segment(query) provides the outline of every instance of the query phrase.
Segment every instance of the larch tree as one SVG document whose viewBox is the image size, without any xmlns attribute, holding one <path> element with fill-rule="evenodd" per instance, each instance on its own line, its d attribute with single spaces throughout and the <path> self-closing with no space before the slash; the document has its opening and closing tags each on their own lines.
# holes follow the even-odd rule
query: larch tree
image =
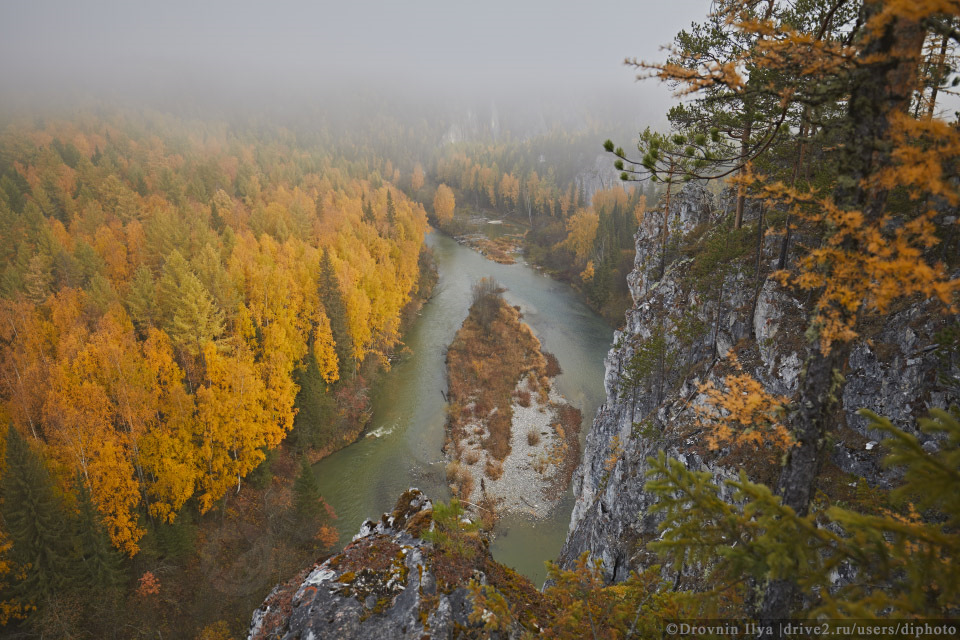
<svg viewBox="0 0 960 640">
<path fill-rule="evenodd" d="M 743 178 L 759 197 L 823 232 L 821 243 L 801 257 L 794 269 L 781 274 L 781 280 L 811 294 L 812 308 L 807 334 L 808 352 L 797 392 L 786 411 L 785 424 L 795 445 L 789 448 L 776 490 L 778 503 L 800 518 L 807 516 L 829 433 L 834 429 L 844 382 L 842 373 L 862 317 L 885 313 L 893 302 L 915 294 L 934 299 L 955 310 L 960 281 L 951 278 L 934 249 L 946 224 L 944 211 L 960 205 L 953 169 L 960 154 L 960 130 L 944 121 L 911 118 L 908 110 L 918 86 L 924 39 L 930 31 L 958 38 L 952 25 L 960 13 L 955 1 L 917 3 L 907 0 L 869 0 L 859 5 L 856 21 L 829 39 L 799 28 L 786 17 L 785 3 L 769 3 L 773 10 L 758 18 L 750 1 L 734 2 L 725 7 L 732 28 L 758 36 L 755 46 L 720 60 L 706 60 L 694 70 L 660 65 L 659 78 L 678 82 L 690 92 L 701 92 L 720 85 L 736 93 L 744 87 L 746 67 L 770 72 L 771 81 L 765 88 L 781 101 L 782 107 L 836 105 L 840 115 L 819 124 L 835 143 L 836 174 L 827 188 L 800 190 L 786 183 L 750 173 Z M 783 566 L 763 578 L 755 611 L 762 621 L 775 620 L 794 607 L 797 582 Z M 900 192 L 896 201 L 909 203 L 898 207 L 889 196 L 894 189 Z"/>
<path fill-rule="evenodd" d="M 414 193 L 418 193 L 424 184 L 424 174 L 422 166 L 418 162 L 415 166 L 411 175 L 411 188 Z"/>
<path fill-rule="evenodd" d="M 197 459 L 197 424 L 194 418 L 195 398 L 186 391 L 183 372 L 177 363 L 170 340 L 162 330 L 150 329 L 147 338 L 142 347 L 146 363 L 152 376 L 155 396 L 153 426 L 144 436 L 140 445 L 142 463 L 149 477 L 148 493 L 150 497 L 149 508 L 150 515 L 168 523 L 172 522 L 182 507 L 193 495 L 201 469 Z"/>
<path fill-rule="evenodd" d="M 239 489 L 242 478 L 256 467 L 264 458 L 264 447 L 277 445 L 283 434 L 283 428 L 273 420 L 269 410 L 269 399 L 264 381 L 259 377 L 253 357 L 246 345 L 238 341 L 231 349 L 232 353 L 222 353 L 212 341 L 205 344 L 203 354 L 206 365 L 206 382 L 196 391 L 199 449 L 197 457 L 200 512 L 207 512 L 233 485 Z"/>
<path fill-rule="evenodd" d="M 453 218 L 455 207 L 455 199 L 453 191 L 446 184 L 441 184 L 437 188 L 433 203 L 434 210 L 438 223 L 442 226 L 450 222 Z"/>
<path fill-rule="evenodd" d="M 318 371 L 325 382 L 331 384 L 339 380 L 339 365 L 335 342 L 329 318 L 326 314 L 322 313 L 315 329 L 313 340 L 313 354 Z"/>
</svg>

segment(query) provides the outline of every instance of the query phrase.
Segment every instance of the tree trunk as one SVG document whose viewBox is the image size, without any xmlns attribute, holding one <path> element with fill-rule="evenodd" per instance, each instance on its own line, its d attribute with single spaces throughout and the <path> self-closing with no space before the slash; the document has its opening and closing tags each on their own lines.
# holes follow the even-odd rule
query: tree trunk
<svg viewBox="0 0 960 640">
<path fill-rule="evenodd" d="M 799 134 L 800 142 L 799 154 L 795 165 L 790 187 L 795 187 L 805 158 L 807 145 L 806 138 L 808 133 L 807 122 L 809 111 L 808 107 L 804 107 Z M 778 270 L 782 270 L 786 268 L 792 231 L 791 229 L 792 215 L 788 212 L 785 224 L 785 231 L 783 240 L 781 246 L 778 261 Z"/>
<path fill-rule="evenodd" d="M 764 204 L 762 200 L 759 208 L 756 251 L 755 274 L 755 289 L 749 318 L 750 322 L 750 329 L 751 337 L 755 340 L 756 338 L 754 318 L 758 302 L 759 294 L 763 284 L 761 277 L 761 272 L 764 230 Z"/>
<path fill-rule="evenodd" d="M 741 179 L 745 176 L 747 169 L 746 165 L 749 154 L 749 142 L 752 131 L 752 121 L 748 120 L 741 134 L 741 145 L 740 162 L 741 166 L 738 173 Z M 738 186 L 738 192 L 735 217 L 734 228 L 737 229 L 741 228 L 743 221 L 743 216 L 745 205 L 745 185 L 741 182 Z"/>
<path fill-rule="evenodd" d="M 882 142 L 888 138 L 891 115 L 909 105 L 916 83 L 917 64 L 921 56 L 924 34 L 918 22 L 903 18 L 892 18 L 881 33 L 873 33 L 860 54 L 861 60 L 850 85 L 852 89 L 844 122 L 845 138 L 834 200 L 840 207 L 862 211 L 869 224 L 880 219 L 885 205 L 885 193 L 864 183 L 889 161 L 889 152 Z M 813 336 L 794 410 L 788 420 L 798 446 L 791 447 L 777 489 L 783 503 L 802 516 L 807 514 L 814 489 L 827 434 L 833 426 L 839 409 L 843 388 L 842 369 L 852 348 L 849 342 L 836 343 L 826 354 L 820 347 L 818 336 Z M 758 616 L 764 626 L 789 616 L 794 607 L 796 584 L 791 580 L 776 579 L 768 581 Z M 882 10 L 882 3 L 875 0 L 864 5 L 864 23 Z M 852 320 L 851 310 L 841 307 L 836 309 L 843 319 Z M 846 241 L 844 249 L 857 250 L 853 241 Z"/>
<path fill-rule="evenodd" d="M 934 63 L 935 71 L 934 69 L 935 76 L 931 91 L 931 95 L 928 106 L 926 115 L 927 119 L 932 119 L 934 115 L 936 102 L 940 83 L 946 79 L 942 77 L 945 64 L 946 54 L 949 42 L 948 36 L 944 35 L 942 41 L 939 53 L 936 62 Z"/>
</svg>

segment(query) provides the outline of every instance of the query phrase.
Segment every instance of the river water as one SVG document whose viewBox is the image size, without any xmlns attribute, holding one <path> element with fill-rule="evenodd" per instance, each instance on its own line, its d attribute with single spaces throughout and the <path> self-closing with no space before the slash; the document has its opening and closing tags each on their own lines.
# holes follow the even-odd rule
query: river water
<svg viewBox="0 0 960 640">
<path fill-rule="evenodd" d="M 337 512 L 342 544 L 350 540 L 364 520 L 391 510 L 399 494 L 410 486 L 419 487 L 431 498 L 447 501 L 450 495 L 445 479 L 445 463 L 441 449 L 444 438 L 446 378 L 445 351 L 469 310 L 472 284 L 483 277 L 493 277 L 507 290 L 503 296 L 511 304 L 520 306 L 527 322 L 546 350 L 556 354 L 563 371 L 556 383 L 558 389 L 584 416 L 582 440 L 603 397 L 603 360 L 613 338 L 610 327 L 584 304 L 574 290 L 523 264 L 500 265 L 445 236 L 435 232 L 427 235 L 440 275 L 432 300 L 428 301 L 404 338 L 410 350 L 380 380 L 373 397 L 373 416 L 369 428 L 360 440 L 314 465 L 324 497 Z M 536 521 L 519 516 L 502 518 L 491 546 L 495 559 L 519 571 L 541 586 L 546 574 L 544 561 L 556 559 L 566 535 L 573 503 L 570 490 L 550 518 Z"/>
</svg>

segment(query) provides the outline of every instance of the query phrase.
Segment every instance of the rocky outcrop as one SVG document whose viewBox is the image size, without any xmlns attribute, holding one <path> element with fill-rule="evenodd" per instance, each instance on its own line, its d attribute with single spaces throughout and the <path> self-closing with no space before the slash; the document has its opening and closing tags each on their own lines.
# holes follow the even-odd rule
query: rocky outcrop
<svg viewBox="0 0 960 640">
<path fill-rule="evenodd" d="M 630 571 L 653 561 L 643 552 L 643 542 L 657 537 L 658 521 L 648 513 L 654 497 L 644 490 L 649 458 L 662 449 L 692 469 L 707 470 L 726 478 L 744 467 L 753 478 L 775 483 L 779 469 L 756 460 L 735 458 L 729 451 L 708 451 L 697 431 L 695 409 L 703 400 L 697 389 L 705 381 L 719 382 L 730 370 L 724 355 L 732 349 L 742 366 L 774 394 L 790 396 L 796 389 L 805 355 L 806 301 L 761 275 L 772 272 L 779 252 L 779 237 L 759 238 L 749 224 L 740 232 L 722 231 L 730 226 L 716 224 L 728 207 L 698 184 L 689 184 L 673 200 L 666 255 L 661 251 L 662 210 L 649 213 L 636 234 L 636 261 L 628 280 L 634 303 L 605 361 L 606 402 L 601 406 L 586 440 L 583 460 L 574 478 L 576 501 L 561 562 L 568 566 L 585 550 L 602 559 L 609 580 L 625 580 Z M 948 323 L 956 324 L 956 317 L 946 318 L 924 303 L 909 304 L 875 322 L 867 321 L 848 361 L 841 422 L 824 474 L 824 487 L 840 493 L 859 482 L 886 489 L 896 480 L 896 469 L 883 469 L 880 437 L 856 411 L 867 407 L 917 435 L 928 449 L 938 444 L 915 429 L 915 419 L 958 400 L 956 380 L 960 371 L 955 355 L 938 350 L 934 337 Z M 756 212 L 748 211 L 747 220 L 756 219 Z"/>
<path fill-rule="evenodd" d="M 423 534 L 435 528 L 432 502 L 416 488 L 401 494 L 394 510 L 377 521 L 366 521 L 352 541 L 342 552 L 303 570 L 297 577 L 274 588 L 253 615 L 248 640 L 311 638 L 382 640 L 436 638 L 511 638 L 521 636 L 522 627 L 490 632 L 483 629 L 485 611 L 481 609 L 471 622 L 475 607 L 468 584 L 472 581 L 508 595 L 521 613 L 527 604 L 538 606 L 539 594 L 530 582 L 491 559 L 484 536 L 473 534 L 467 540 L 468 553 L 439 548 Z"/>
</svg>

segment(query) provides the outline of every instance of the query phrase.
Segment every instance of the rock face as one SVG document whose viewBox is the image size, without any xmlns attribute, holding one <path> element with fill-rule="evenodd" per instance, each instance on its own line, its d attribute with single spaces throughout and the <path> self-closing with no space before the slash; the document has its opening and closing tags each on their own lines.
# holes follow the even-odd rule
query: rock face
<svg viewBox="0 0 960 640">
<path fill-rule="evenodd" d="M 253 615 L 248 640 L 315 638 L 378 640 L 466 637 L 518 637 L 520 629 L 490 634 L 483 631 L 482 623 L 469 621 L 474 607 L 467 584 L 472 579 L 500 590 L 508 583 L 512 594 L 527 592 L 534 600 L 538 594 L 529 582 L 491 560 L 482 539 L 469 565 L 458 564 L 454 554 L 443 553 L 420 535 L 432 527 L 432 502 L 416 488 L 403 493 L 392 513 L 383 515 L 379 521 L 366 521 L 352 541 L 342 552 L 306 569 L 293 579 L 274 588 Z"/>
<path fill-rule="evenodd" d="M 620 582 L 633 570 L 653 561 L 642 552 L 643 542 L 656 538 L 658 521 L 647 513 L 654 497 L 644 490 L 649 458 L 662 449 L 692 469 L 712 471 L 723 479 L 745 468 L 752 477 L 775 485 L 778 467 L 736 458 L 727 451 L 709 451 L 698 435 L 693 413 L 704 398 L 698 391 L 699 383 L 722 380 L 731 371 L 724 355 L 732 348 L 742 366 L 772 393 L 789 397 L 796 389 L 805 357 L 806 299 L 799 299 L 773 281 L 756 275 L 773 271 L 779 252 L 780 237 L 757 238 L 756 224 L 718 237 L 718 222 L 729 205 L 692 182 L 674 197 L 665 260 L 661 252 L 662 211 L 649 212 L 636 234 L 636 261 L 628 282 L 634 301 L 606 359 L 606 398 L 586 439 L 583 460 L 574 478 L 576 501 L 560 563 L 568 567 L 584 550 L 603 560 L 607 578 Z M 869 408 L 918 436 L 927 448 L 938 445 L 915 429 L 915 419 L 926 414 L 930 407 L 945 407 L 958 400 L 958 364 L 956 354 L 938 350 L 934 335 L 957 317 L 947 318 L 925 303 L 910 304 L 881 319 L 866 321 L 848 362 L 840 428 L 821 482 L 836 484 L 834 496 L 861 482 L 886 489 L 896 480 L 897 470 L 882 468 L 883 446 L 856 410 Z M 746 220 L 756 220 L 757 212 L 748 210 Z M 762 249 L 758 260 L 754 247 L 759 239 Z"/>
</svg>

